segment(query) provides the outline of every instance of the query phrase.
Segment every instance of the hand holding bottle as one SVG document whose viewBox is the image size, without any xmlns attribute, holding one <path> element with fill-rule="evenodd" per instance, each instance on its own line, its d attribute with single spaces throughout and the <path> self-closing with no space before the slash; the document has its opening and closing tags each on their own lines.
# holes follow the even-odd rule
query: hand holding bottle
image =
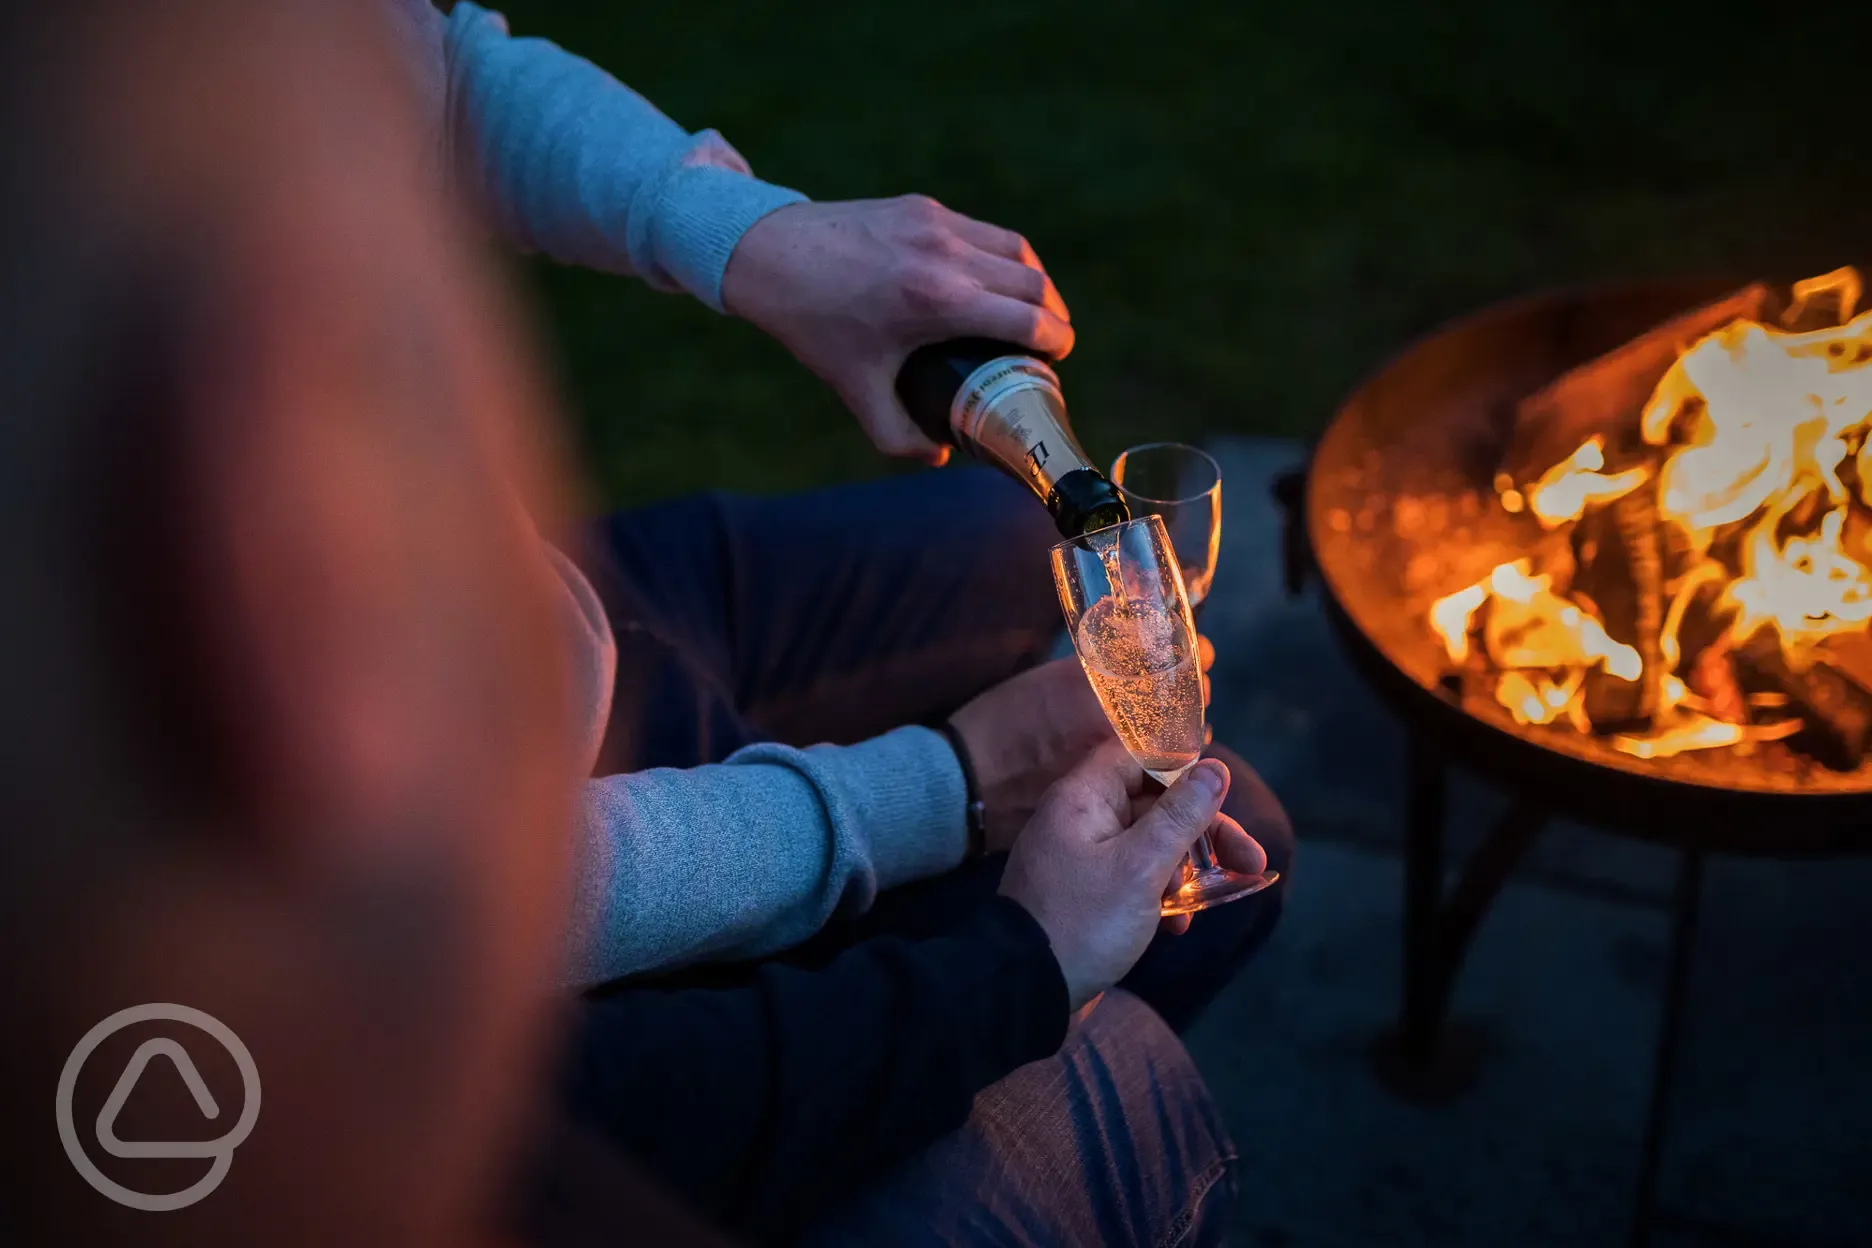
<svg viewBox="0 0 1872 1248">
<path fill-rule="evenodd" d="M 949 210 L 924 196 L 912 195 L 891 199 L 795 204 L 771 213 L 749 229 L 735 247 L 722 281 L 726 309 L 768 332 L 837 392 L 881 452 L 939 463 L 947 456 L 906 414 L 894 388 L 899 369 L 914 347 L 946 339 L 975 336 L 1010 341 L 1057 360 L 1071 352 L 1074 336 L 1066 306 L 1031 248 L 1020 235 Z"/>
</svg>

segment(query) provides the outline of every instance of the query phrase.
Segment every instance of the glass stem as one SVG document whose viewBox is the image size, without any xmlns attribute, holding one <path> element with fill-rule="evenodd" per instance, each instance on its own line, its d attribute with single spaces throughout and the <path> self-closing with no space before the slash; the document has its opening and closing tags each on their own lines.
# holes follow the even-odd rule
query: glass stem
<svg viewBox="0 0 1872 1248">
<path fill-rule="evenodd" d="M 1220 869 L 1212 848 L 1209 834 L 1205 831 L 1191 847 L 1189 856 L 1197 874 L 1216 871 Z"/>
</svg>

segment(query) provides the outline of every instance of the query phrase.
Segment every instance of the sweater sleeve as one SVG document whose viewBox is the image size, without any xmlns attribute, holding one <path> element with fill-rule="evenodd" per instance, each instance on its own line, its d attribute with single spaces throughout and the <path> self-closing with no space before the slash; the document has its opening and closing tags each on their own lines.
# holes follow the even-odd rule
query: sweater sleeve
<svg viewBox="0 0 1872 1248">
<path fill-rule="evenodd" d="M 955 755 L 939 733 L 907 726 L 857 745 L 795 748 L 769 743 L 747 747 L 717 765 L 681 770 L 661 769 L 593 780 L 586 785 L 582 857 L 575 890 L 572 982 L 589 984 L 706 959 L 755 957 L 795 945 L 820 929 L 833 914 L 863 911 L 879 891 L 957 866 L 966 851 L 964 782 Z"/>
<path fill-rule="evenodd" d="M 975 1093 L 1022 1065 L 1057 1052 L 1068 1023 L 1067 989 L 1044 932 L 1022 906 L 997 897 L 945 936 L 918 942 L 883 937 L 856 945 L 819 970 L 767 964 L 746 987 L 718 990 L 629 990 L 587 1004 L 566 1066 L 565 1089 L 571 1111 L 716 1220 L 762 1241 L 799 1231 L 965 1120 Z"/>
<path fill-rule="evenodd" d="M 720 312 L 722 275 L 739 238 L 761 217 L 806 196 L 753 178 L 747 162 L 714 130 L 689 133 L 605 71 L 543 39 L 510 37 L 501 16 L 463 0 L 448 19 L 444 41 L 446 68 L 445 160 L 511 242 L 571 264 L 639 277 L 661 290 L 683 289 Z"/>
</svg>

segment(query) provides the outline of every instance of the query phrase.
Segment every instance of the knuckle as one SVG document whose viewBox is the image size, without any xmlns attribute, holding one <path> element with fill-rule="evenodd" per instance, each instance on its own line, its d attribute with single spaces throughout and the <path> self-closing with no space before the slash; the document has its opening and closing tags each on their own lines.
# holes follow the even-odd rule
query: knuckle
<svg viewBox="0 0 1872 1248">
<path fill-rule="evenodd" d="M 937 201 L 928 195 L 917 193 L 911 193 L 899 197 L 898 202 L 902 209 L 910 220 L 925 223 L 933 223 L 941 220 L 945 211 Z"/>
<path fill-rule="evenodd" d="M 931 256 L 947 260 L 961 255 L 965 249 L 965 243 L 950 230 L 939 223 L 929 223 L 915 226 L 910 238 L 914 246 Z"/>
<path fill-rule="evenodd" d="M 1209 802 L 1191 786 L 1183 786 L 1165 794 L 1158 807 L 1163 811 L 1168 831 L 1178 835 L 1188 834 L 1192 835 L 1208 822 L 1214 812 Z"/>
<path fill-rule="evenodd" d="M 916 264 L 905 267 L 900 284 L 905 302 L 912 311 L 921 314 L 941 313 L 952 310 L 957 301 L 957 292 L 955 284 L 948 274 L 938 267 L 927 264 Z"/>
</svg>

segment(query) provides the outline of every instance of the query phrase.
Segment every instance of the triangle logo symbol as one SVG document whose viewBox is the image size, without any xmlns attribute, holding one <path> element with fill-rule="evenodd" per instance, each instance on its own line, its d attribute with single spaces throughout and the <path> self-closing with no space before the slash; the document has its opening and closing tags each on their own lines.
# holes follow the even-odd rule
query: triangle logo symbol
<svg viewBox="0 0 1872 1248">
<path fill-rule="evenodd" d="M 97 1122 L 97 1134 L 100 1145 L 110 1155 L 123 1158 L 213 1157 L 219 1150 L 220 1141 L 121 1141 L 115 1133 L 115 1121 L 150 1061 L 159 1055 L 168 1058 L 187 1087 L 205 1118 L 212 1120 L 219 1116 L 219 1108 L 187 1051 L 173 1039 L 155 1038 L 146 1041 L 137 1048 L 100 1111 Z"/>
</svg>

